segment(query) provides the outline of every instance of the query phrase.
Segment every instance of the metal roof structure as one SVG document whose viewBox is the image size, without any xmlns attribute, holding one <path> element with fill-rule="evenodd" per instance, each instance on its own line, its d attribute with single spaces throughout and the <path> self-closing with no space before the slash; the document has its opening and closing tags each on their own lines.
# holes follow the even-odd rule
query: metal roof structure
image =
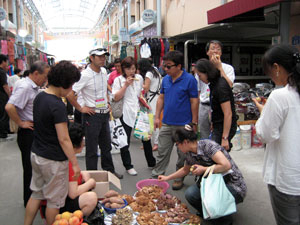
<svg viewBox="0 0 300 225">
<path fill-rule="evenodd" d="M 89 31 L 94 28 L 98 21 L 103 8 L 107 2 L 107 0 L 24 0 L 25 2 L 29 2 L 33 1 L 34 4 L 47 29 L 47 32 L 52 33 L 64 33 L 85 32 Z"/>
</svg>

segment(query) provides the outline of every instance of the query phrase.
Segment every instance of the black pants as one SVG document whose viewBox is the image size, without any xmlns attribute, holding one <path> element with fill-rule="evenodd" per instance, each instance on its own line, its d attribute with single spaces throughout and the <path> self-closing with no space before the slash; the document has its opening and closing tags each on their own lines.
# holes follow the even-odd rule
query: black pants
<svg viewBox="0 0 300 225">
<path fill-rule="evenodd" d="M 125 131 L 127 136 L 127 141 L 128 145 L 122 148 L 121 149 L 121 156 L 124 167 L 128 170 L 132 168 L 133 168 L 133 166 L 131 162 L 131 158 L 129 150 L 130 144 L 130 140 L 131 136 L 132 128 L 127 125 L 123 120 L 123 117 L 121 117 L 120 120 Z M 151 140 L 147 141 L 142 141 L 144 149 L 144 152 L 147 163 L 149 167 L 152 167 L 156 165 L 156 160 L 153 156 L 152 146 L 151 144 Z"/>
<path fill-rule="evenodd" d="M 0 138 L 6 138 L 9 131 L 9 117 L 5 109 L 5 106 L 8 100 L 8 98 L 4 93 L 0 93 Z"/>
<path fill-rule="evenodd" d="M 27 202 L 29 199 L 31 195 L 30 185 L 32 174 L 31 159 L 30 161 L 31 148 L 33 140 L 33 131 L 29 129 L 25 129 L 21 128 L 18 130 L 17 141 L 17 142 L 21 152 L 22 161 L 23 169 L 23 192 L 24 206 L 26 207 Z"/>
<path fill-rule="evenodd" d="M 223 124 L 213 124 L 213 128 L 212 139 L 213 140 L 219 144 L 221 145 L 223 132 Z M 230 152 L 232 145 L 231 141 L 235 134 L 237 129 L 237 125 L 236 122 L 233 122 L 230 129 L 228 137 L 229 147 L 229 148 L 228 152 Z"/>
<path fill-rule="evenodd" d="M 97 170 L 98 160 L 97 150 L 99 145 L 101 152 L 101 163 L 102 169 L 114 173 L 115 171 L 114 165 L 112 160 L 111 151 L 112 147 L 111 146 L 111 140 L 109 122 L 109 113 L 103 114 L 97 113 L 93 115 L 85 114 L 84 112 L 83 117 L 83 123 L 85 127 L 86 153 L 86 170 Z"/>
<path fill-rule="evenodd" d="M 74 122 L 81 124 L 82 124 L 82 113 L 76 109 L 74 111 Z"/>
</svg>

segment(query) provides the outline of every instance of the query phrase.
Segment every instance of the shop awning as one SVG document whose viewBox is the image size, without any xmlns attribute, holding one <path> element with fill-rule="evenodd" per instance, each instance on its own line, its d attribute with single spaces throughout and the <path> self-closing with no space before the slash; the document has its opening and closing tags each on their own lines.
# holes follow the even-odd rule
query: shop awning
<svg viewBox="0 0 300 225">
<path fill-rule="evenodd" d="M 215 8 L 208 11 L 207 12 L 208 24 L 218 23 L 237 22 L 241 22 L 258 20 L 262 20 L 264 15 L 263 12 L 263 7 L 282 1 L 283 0 L 234 0 L 225 4 Z"/>
</svg>

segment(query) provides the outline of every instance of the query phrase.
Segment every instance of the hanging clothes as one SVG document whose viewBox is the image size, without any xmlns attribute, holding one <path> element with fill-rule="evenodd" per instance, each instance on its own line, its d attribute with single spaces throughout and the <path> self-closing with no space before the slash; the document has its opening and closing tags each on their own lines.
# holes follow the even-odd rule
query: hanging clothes
<svg viewBox="0 0 300 225">
<path fill-rule="evenodd" d="M 130 45 L 127 46 L 126 50 L 127 56 L 135 57 L 134 56 L 134 46 L 130 44 Z"/>
<path fill-rule="evenodd" d="M 1 40 L 1 54 L 6 55 L 8 55 L 8 51 L 7 40 Z"/>
<path fill-rule="evenodd" d="M 163 57 L 165 55 L 164 50 L 165 50 L 164 43 L 163 39 L 161 38 L 160 37 L 161 50 L 160 55 L 160 59 L 159 66 L 158 67 L 162 65 Z"/>
<path fill-rule="evenodd" d="M 168 39 L 163 38 L 164 42 L 164 53 L 167 54 L 165 53 L 169 52 L 170 47 Z"/>
<path fill-rule="evenodd" d="M 146 41 L 145 43 L 141 45 L 140 52 L 141 58 L 147 58 L 151 57 L 151 50 L 149 45 Z"/>
</svg>

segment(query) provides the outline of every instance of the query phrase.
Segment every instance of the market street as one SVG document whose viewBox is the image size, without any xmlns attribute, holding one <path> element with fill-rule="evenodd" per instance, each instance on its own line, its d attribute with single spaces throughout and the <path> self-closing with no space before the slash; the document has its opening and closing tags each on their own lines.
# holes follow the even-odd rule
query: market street
<svg viewBox="0 0 300 225">
<path fill-rule="evenodd" d="M 263 182 L 261 173 L 263 156 L 263 149 L 247 149 L 249 150 L 233 151 L 231 154 L 242 172 L 245 178 L 248 189 L 247 195 L 245 201 L 238 206 L 238 211 L 234 218 L 234 225 L 274 225 L 275 223 L 266 186 Z M 1 192 L 0 199 L 0 212 L 1 224 L 18 225 L 22 225 L 25 211 L 23 206 L 22 191 L 22 168 L 20 152 L 17 145 L 16 140 L 7 142 L 0 142 L 0 170 L 2 171 L 0 177 L 0 188 Z M 135 186 L 136 182 L 142 179 L 150 178 L 151 170 L 145 167 L 146 163 L 142 150 L 140 148 L 141 142 L 132 137 L 132 143 L 131 148 L 133 163 L 138 173 L 137 177 L 126 174 L 119 154 L 113 155 L 114 163 L 118 172 L 124 173 L 124 179 L 121 180 L 122 188 L 122 193 L 133 195 L 137 190 Z M 179 191 L 173 191 L 170 186 L 168 192 L 179 197 L 182 201 L 186 203 L 184 196 L 184 190 L 190 185 L 194 183 L 194 176 L 189 176 L 184 181 L 185 185 L 183 189 Z M 171 162 L 167 170 L 167 174 L 171 173 L 175 168 L 176 154 L 172 154 Z M 39 214 L 38 214 L 33 225 L 39 225 L 44 224 Z M 84 157 L 78 157 L 82 171 L 85 167 Z M 188 207 L 194 214 L 195 212 L 191 206 Z"/>
</svg>

